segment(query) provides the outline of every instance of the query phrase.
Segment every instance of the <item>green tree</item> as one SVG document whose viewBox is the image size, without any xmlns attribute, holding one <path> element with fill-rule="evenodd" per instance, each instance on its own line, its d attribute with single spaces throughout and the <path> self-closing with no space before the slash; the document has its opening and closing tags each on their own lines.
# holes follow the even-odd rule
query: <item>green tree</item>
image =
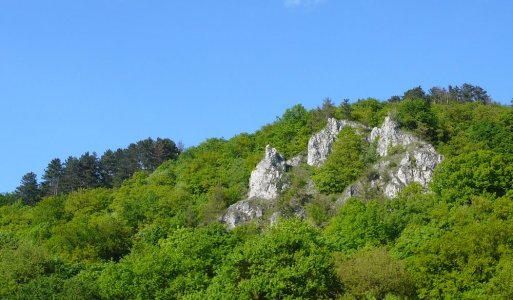
<svg viewBox="0 0 513 300">
<path fill-rule="evenodd" d="M 17 187 L 15 192 L 17 196 L 22 200 L 24 204 L 30 205 L 34 205 L 39 201 L 41 197 L 41 193 L 39 185 L 37 181 L 37 176 L 34 172 L 29 172 L 23 176 L 21 181 L 20 186 Z"/>
<path fill-rule="evenodd" d="M 336 262 L 335 267 L 336 273 L 346 290 L 345 295 L 359 299 L 387 299 L 386 296 L 404 297 L 404 299 L 413 298 L 415 295 L 415 290 L 413 278 L 407 272 L 405 268 L 405 263 L 390 256 L 384 247 L 364 249 L 350 256 L 339 256 Z"/>
<path fill-rule="evenodd" d="M 473 195 L 493 195 L 497 197 L 503 196 L 510 190 L 513 185 L 513 158 L 509 155 L 500 154 L 495 152 L 489 151 L 478 150 L 447 159 L 440 164 L 435 171 L 435 175 L 431 184 L 432 190 L 445 201 L 449 203 L 463 203 L 470 202 Z"/>
<path fill-rule="evenodd" d="M 398 108 L 398 113 L 397 115 L 399 124 L 403 127 L 414 132 L 421 137 L 435 143 L 438 139 L 438 122 L 436 114 L 432 111 L 431 105 L 427 100 L 421 99 L 411 99 L 409 98 L 402 101 Z"/>
<path fill-rule="evenodd" d="M 333 271 L 333 262 L 321 238 L 317 229 L 301 221 L 293 219 L 292 220 L 282 221 L 272 227 L 261 236 L 251 238 L 242 245 L 234 249 L 224 262 L 208 289 L 206 295 L 202 295 L 204 299 L 313 299 L 334 298 L 340 291 L 338 282 Z"/>
<path fill-rule="evenodd" d="M 343 191 L 347 186 L 360 177 L 365 166 L 363 159 L 363 143 L 362 136 L 358 134 L 350 127 L 345 127 L 339 134 L 336 141 L 333 144 L 331 154 L 322 166 L 315 171 L 313 179 L 317 189 L 324 193 L 338 193 Z"/>
<path fill-rule="evenodd" d="M 79 174 L 80 166 L 79 161 L 76 157 L 70 156 L 64 161 L 63 167 L 63 173 L 62 180 L 60 184 L 62 188 L 63 193 L 68 193 L 78 189 L 81 183 Z"/>
<path fill-rule="evenodd" d="M 407 90 L 404 94 L 402 98 L 404 100 L 413 100 L 417 99 L 428 100 L 428 99 L 425 92 L 422 88 L 421 86 L 417 86 L 417 87 Z"/>
<path fill-rule="evenodd" d="M 42 190 L 45 195 L 52 195 L 54 196 L 60 194 L 61 190 L 60 183 L 62 179 L 63 173 L 63 167 L 61 162 L 59 158 L 55 158 L 50 162 L 45 170 L 45 172 L 42 177 L 43 181 L 42 186 Z"/>
<path fill-rule="evenodd" d="M 383 111 L 384 105 L 377 100 L 372 98 L 366 99 L 360 99 L 355 103 L 351 107 L 351 119 L 352 119 L 365 125 L 371 127 L 379 126 L 382 122 L 385 116 Z"/>
<path fill-rule="evenodd" d="M 340 209 L 336 216 L 330 220 L 323 233 L 330 246 L 335 251 L 350 253 L 365 246 L 378 246 L 386 243 L 393 238 L 394 229 L 388 221 L 387 213 L 384 206 L 375 201 L 372 201 L 366 204 L 355 198 L 350 198 Z"/>
<path fill-rule="evenodd" d="M 104 298 L 113 299 L 181 299 L 206 289 L 215 273 L 235 241 L 232 236 L 219 225 L 215 225 L 202 228 L 186 228 L 175 230 L 169 238 L 162 240 L 156 245 L 138 245 L 135 251 L 116 264 L 110 263 L 98 279 L 100 293 Z"/>
</svg>

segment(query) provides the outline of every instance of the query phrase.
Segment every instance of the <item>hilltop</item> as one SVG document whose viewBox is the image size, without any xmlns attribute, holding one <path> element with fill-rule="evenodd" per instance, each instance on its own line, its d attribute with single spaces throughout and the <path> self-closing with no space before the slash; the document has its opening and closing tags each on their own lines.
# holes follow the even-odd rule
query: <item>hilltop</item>
<svg viewBox="0 0 513 300">
<path fill-rule="evenodd" d="M 512 298 L 513 237 L 513 109 L 493 102 L 482 88 L 466 84 L 461 87 L 433 88 L 427 93 L 419 86 L 383 102 L 371 98 L 337 104 L 327 98 L 318 108 L 307 110 L 299 104 L 288 109 L 274 122 L 253 133 L 242 133 L 230 139 L 212 138 L 194 147 L 183 149 L 169 139 L 145 140 L 100 156 L 87 153 L 80 157 L 50 162 L 43 183 L 27 177 L 15 192 L 0 197 L 0 297 L 8 299 L 271 299 L 284 298 L 327 299 L 481 298 Z"/>
</svg>

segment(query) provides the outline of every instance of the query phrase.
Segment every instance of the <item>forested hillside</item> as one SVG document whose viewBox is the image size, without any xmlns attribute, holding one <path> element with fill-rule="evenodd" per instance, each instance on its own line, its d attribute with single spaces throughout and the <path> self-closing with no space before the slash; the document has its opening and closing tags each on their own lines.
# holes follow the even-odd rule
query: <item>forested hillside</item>
<svg viewBox="0 0 513 300">
<path fill-rule="evenodd" d="M 95 153 L 50 161 L 40 184 L 34 172 L 26 174 L 17 190 L 0 196 L 0 299 L 433 299 L 513 299 L 513 108 L 494 103 L 481 87 L 465 84 L 460 87 L 432 88 L 426 93 L 420 86 L 382 102 L 371 98 L 337 104 L 327 98 L 317 109 L 307 110 L 299 104 L 287 109 L 281 117 L 253 133 L 242 133 L 230 139 L 212 138 L 194 147 L 182 149 L 169 139 L 145 140 L 116 151 L 107 151 L 99 159 Z M 380 126 L 387 116 L 397 121 L 402 130 L 432 145 L 445 159 L 437 166 L 428 190 L 416 183 L 409 184 L 391 199 L 372 187 L 342 202 L 338 201 L 348 187 L 359 179 L 375 177 L 370 167 L 377 161 L 374 142 L 362 139 L 359 132 L 348 127 L 340 132 L 326 163 L 319 167 L 302 163 L 286 172 L 290 181 L 277 198 L 274 210 L 281 216 L 271 223 L 269 214 L 229 230 L 219 221 L 229 206 L 247 197 L 251 172 L 263 157 L 267 145 L 274 147 L 287 159 L 305 154 L 310 137 L 325 127 L 329 118 L 351 121 L 369 128 Z M 388 150 L 390 156 L 404 150 L 396 147 Z M 303 214 L 295 213 L 300 205 Z"/>
</svg>

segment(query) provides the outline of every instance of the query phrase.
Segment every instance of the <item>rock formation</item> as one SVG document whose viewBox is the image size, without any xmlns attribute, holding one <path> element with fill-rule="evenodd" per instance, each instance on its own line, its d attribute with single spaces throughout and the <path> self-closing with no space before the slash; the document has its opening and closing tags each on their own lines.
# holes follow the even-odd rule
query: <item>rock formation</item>
<svg viewBox="0 0 513 300">
<path fill-rule="evenodd" d="M 395 197 L 405 186 L 413 182 L 419 183 L 423 188 L 427 189 L 429 183 L 432 179 L 434 170 L 439 163 L 443 160 L 443 156 L 436 152 L 433 146 L 401 130 L 396 122 L 387 116 L 383 124 L 380 128 L 375 127 L 372 131 L 370 137 L 371 142 L 377 139 L 377 153 L 381 158 L 372 168 L 371 174 L 373 174 L 372 178 L 364 178 L 346 189 L 346 191 L 340 201 L 344 201 L 351 196 L 359 195 L 364 188 L 376 188 L 381 191 L 386 197 L 391 198 Z M 401 146 L 401 148 L 391 152 L 391 148 Z"/>
<path fill-rule="evenodd" d="M 226 224 L 228 229 L 232 229 L 239 225 L 250 221 L 256 218 L 261 218 L 265 210 L 266 206 L 262 204 L 260 200 L 254 198 L 240 201 L 232 205 L 228 208 L 226 213 L 221 217 L 221 222 Z"/>
<path fill-rule="evenodd" d="M 326 127 L 319 132 L 315 134 L 309 139 L 308 146 L 308 150 L 307 165 L 314 166 L 318 167 L 322 165 L 327 158 L 331 151 L 331 147 L 337 136 L 340 132 L 345 126 L 349 126 L 355 129 L 360 128 L 364 128 L 364 126 L 354 122 L 343 120 L 338 121 L 333 118 L 329 118 Z"/>
<path fill-rule="evenodd" d="M 403 133 L 400 129 L 398 124 L 389 117 L 391 116 L 387 116 L 384 121 L 380 128 L 376 127 L 373 128 L 370 135 L 370 142 L 375 141 L 376 137 L 378 140 L 377 147 L 377 151 L 378 155 L 383 156 L 387 155 L 390 148 L 399 145 L 406 146 L 412 143 L 419 141 L 417 138 L 412 135 Z"/>
<path fill-rule="evenodd" d="M 264 159 L 259 162 L 254 171 L 252 171 L 249 183 L 249 189 L 248 198 L 257 198 L 271 200 L 276 198 L 284 187 L 283 179 L 286 169 L 286 162 L 282 155 L 278 153 L 276 149 L 267 145 L 266 147 Z"/>
<path fill-rule="evenodd" d="M 279 195 L 287 186 L 285 175 L 288 166 L 287 162 L 294 164 L 300 164 L 301 157 L 295 157 L 288 161 L 275 149 L 267 145 L 265 151 L 264 158 L 257 164 L 256 169 L 252 171 L 249 182 L 249 190 L 247 199 L 239 201 L 228 208 L 226 213 L 221 217 L 220 221 L 226 224 L 229 229 L 233 229 L 236 225 L 248 222 L 256 218 L 260 218 L 267 209 L 273 205 L 273 200 L 277 198 Z"/>
<path fill-rule="evenodd" d="M 436 152 L 433 146 L 401 130 L 396 122 L 387 116 L 381 127 L 373 128 L 370 134 L 365 138 L 372 143 L 376 142 L 376 152 L 379 157 L 377 162 L 371 168 L 369 175 L 361 179 L 346 189 L 343 197 L 339 199 L 339 203 L 345 201 L 348 197 L 361 195 L 369 189 L 376 189 L 381 192 L 387 197 L 393 198 L 407 185 L 415 181 L 426 189 L 432 178 L 434 169 L 443 160 L 443 156 Z M 257 218 L 262 218 L 267 211 L 272 212 L 276 209 L 275 199 L 288 187 L 289 181 L 287 169 L 299 166 L 304 159 L 300 155 L 287 160 L 275 149 L 267 145 L 265 151 L 264 158 L 259 162 L 250 176 L 248 198 L 240 201 L 230 206 L 220 220 L 230 229 Z M 340 121 L 330 118 L 325 128 L 311 137 L 308 143 L 307 165 L 320 167 L 330 154 L 332 145 L 340 131 L 346 126 L 356 129 L 366 129 L 366 127 L 357 123 L 344 120 Z M 303 207 L 305 203 L 301 203 L 293 207 L 294 215 L 301 217 L 306 217 Z M 311 179 L 304 191 L 311 195 L 315 193 Z M 276 221 L 282 214 L 278 211 L 274 211 L 270 219 L 271 223 Z"/>
</svg>

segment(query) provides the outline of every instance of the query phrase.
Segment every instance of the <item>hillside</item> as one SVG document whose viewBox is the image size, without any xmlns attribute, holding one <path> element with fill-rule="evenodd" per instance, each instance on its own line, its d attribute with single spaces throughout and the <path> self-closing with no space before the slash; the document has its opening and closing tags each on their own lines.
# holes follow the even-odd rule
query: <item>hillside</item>
<svg viewBox="0 0 513 300">
<path fill-rule="evenodd" d="M 327 98 L 319 108 L 308 110 L 298 104 L 286 110 L 282 116 L 253 133 L 242 133 L 230 139 L 211 138 L 197 146 L 182 150 L 168 139 L 146 140 L 98 157 L 94 154 L 50 162 L 47 174 L 53 165 L 61 172 L 39 184 L 34 177 L 24 179 L 17 191 L 0 196 L 0 298 L 5 299 L 407 299 L 458 298 L 508 299 L 513 297 L 513 135 L 513 108 L 493 103 L 481 87 L 466 86 L 433 89 L 427 93 L 418 86 L 384 102 L 369 98 L 337 105 Z"/>
</svg>

